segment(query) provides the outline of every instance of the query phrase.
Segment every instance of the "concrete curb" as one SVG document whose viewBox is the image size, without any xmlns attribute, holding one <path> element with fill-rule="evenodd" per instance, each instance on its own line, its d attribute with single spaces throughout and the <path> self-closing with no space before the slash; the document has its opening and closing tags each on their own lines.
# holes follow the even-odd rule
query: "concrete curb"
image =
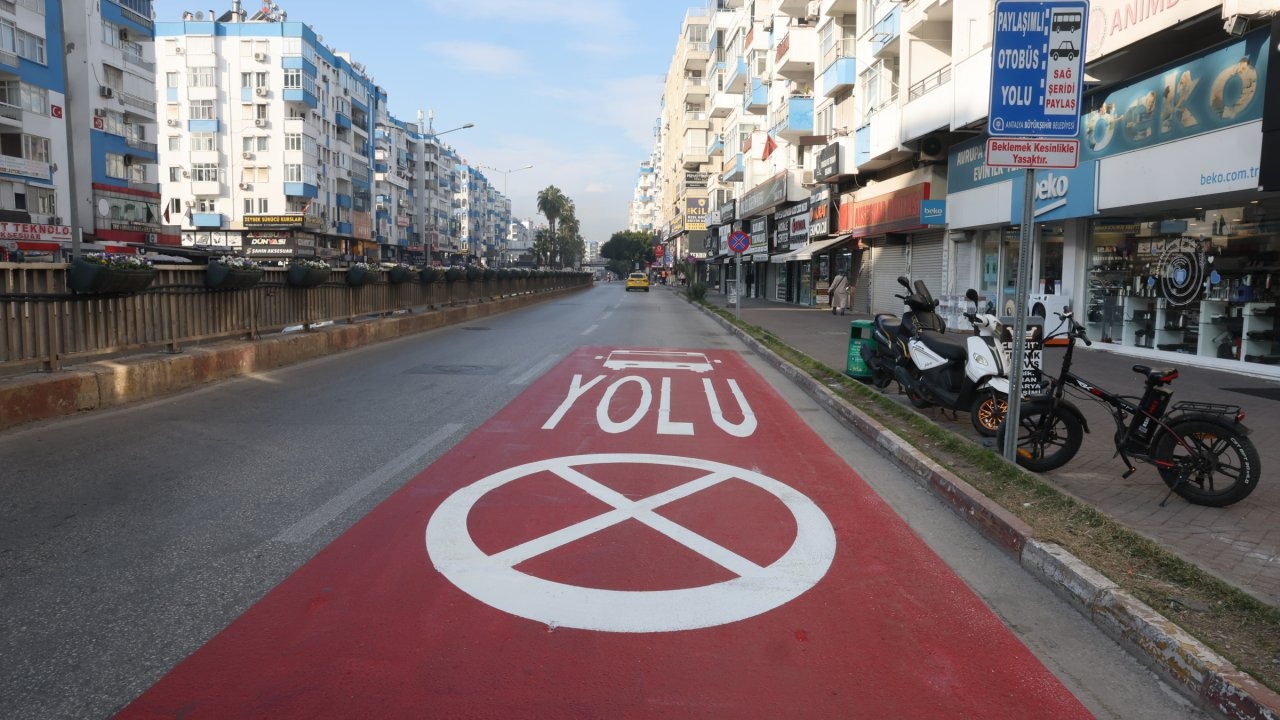
<svg viewBox="0 0 1280 720">
<path fill-rule="evenodd" d="M 890 430 L 839 397 L 823 384 L 797 368 L 728 321 L 700 305 L 695 305 L 734 335 L 828 411 L 907 472 L 916 476 L 926 487 L 987 538 L 1016 557 L 1023 568 L 1069 602 L 1114 640 L 1206 712 L 1233 720 L 1280 720 L 1280 695 L 1261 684 L 1060 546 L 1034 539 L 1030 526 L 955 475 L 922 455 Z"/>
<path fill-rule="evenodd" d="M 193 386 L 257 372 L 261 372 L 379 342 L 400 338 L 505 312 L 584 290 L 590 285 L 498 298 L 490 301 L 447 307 L 352 324 L 336 324 L 312 331 L 273 336 L 255 341 L 235 340 L 185 349 L 179 354 L 151 353 L 122 359 L 98 361 L 54 374 L 27 375 L 0 381 L 0 431 L 32 422 L 168 395 Z"/>
</svg>

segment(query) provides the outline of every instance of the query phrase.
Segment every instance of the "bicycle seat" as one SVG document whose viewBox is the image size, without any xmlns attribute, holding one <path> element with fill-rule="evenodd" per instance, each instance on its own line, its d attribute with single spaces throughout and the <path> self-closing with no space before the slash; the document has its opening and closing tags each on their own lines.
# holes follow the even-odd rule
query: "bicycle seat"
<svg viewBox="0 0 1280 720">
<path fill-rule="evenodd" d="M 1135 365 L 1131 368 L 1134 372 L 1145 375 L 1148 381 L 1163 384 L 1170 382 L 1178 377 L 1178 370 L 1174 368 L 1153 368 L 1143 365 Z"/>
</svg>

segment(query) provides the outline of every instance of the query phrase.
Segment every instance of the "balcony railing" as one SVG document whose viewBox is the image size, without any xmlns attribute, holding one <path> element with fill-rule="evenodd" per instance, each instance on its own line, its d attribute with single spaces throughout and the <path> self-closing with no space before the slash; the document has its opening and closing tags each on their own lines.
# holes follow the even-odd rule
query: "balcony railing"
<svg viewBox="0 0 1280 720">
<path fill-rule="evenodd" d="M 152 4 L 151 0 L 109 0 L 130 13 L 130 19 L 148 28 L 155 28 L 152 19 Z"/>
<path fill-rule="evenodd" d="M 149 112 L 151 115 L 155 115 L 157 106 L 156 102 L 125 92 L 119 92 L 118 95 L 124 104 Z"/>
<path fill-rule="evenodd" d="M 123 60 L 126 65 L 130 65 L 146 71 L 154 73 L 156 67 L 154 62 L 145 61 L 141 57 L 125 51 L 123 54 Z"/>
<path fill-rule="evenodd" d="M 950 82 L 951 78 L 951 66 L 947 65 L 918 82 L 915 83 L 910 86 L 908 95 L 908 101 L 913 101 L 935 89 Z"/>
<path fill-rule="evenodd" d="M 133 137 L 127 137 L 126 142 L 129 147 L 150 153 L 158 153 L 158 147 L 156 143 L 147 142 Z"/>
</svg>

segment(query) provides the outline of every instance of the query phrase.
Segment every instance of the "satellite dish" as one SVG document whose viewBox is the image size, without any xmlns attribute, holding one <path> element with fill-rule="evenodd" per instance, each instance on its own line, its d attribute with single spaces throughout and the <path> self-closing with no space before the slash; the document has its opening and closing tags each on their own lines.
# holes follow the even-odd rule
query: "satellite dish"
<svg viewBox="0 0 1280 720">
<path fill-rule="evenodd" d="M 198 21 L 202 21 L 204 18 L 204 13 L 201 11 L 197 11 L 195 14 L 195 19 Z"/>
</svg>

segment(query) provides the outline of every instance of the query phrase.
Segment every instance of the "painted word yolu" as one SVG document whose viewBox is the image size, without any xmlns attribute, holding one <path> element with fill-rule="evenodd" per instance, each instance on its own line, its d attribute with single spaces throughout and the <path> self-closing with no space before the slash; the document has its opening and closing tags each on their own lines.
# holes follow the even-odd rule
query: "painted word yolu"
<svg viewBox="0 0 1280 720">
<path fill-rule="evenodd" d="M 596 423 L 605 433 L 618 434 L 634 429 L 651 410 L 653 402 L 653 387 L 648 379 L 637 376 L 624 376 L 613 381 L 604 391 L 596 406 Z M 757 428 L 757 418 L 735 380 L 729 379 L 727 383 L 743 418 L 735 423 L 725 417 L 716 388 L 710 378 L 702 378 L 702 386 L 713 423 L 717 428 L 734 437 L 743 438 L 751 436 Z M 695 434 L 694 422 L 672 420 L 671 378 L 664 377 L 660 380 L 656 435 L 691 436 Z M 608 377 L 603 375 L 597 376 L 584 383 L 582 374 L 575 374 L 565 399 L 541 427 L 545 430 L 554 430 L 576 402 Z M 619 421 L 614 420 L 611 410 L 617 392 L 629 384 L 637 385 L 641 398 L 628 417 Z"/>
</svg>

